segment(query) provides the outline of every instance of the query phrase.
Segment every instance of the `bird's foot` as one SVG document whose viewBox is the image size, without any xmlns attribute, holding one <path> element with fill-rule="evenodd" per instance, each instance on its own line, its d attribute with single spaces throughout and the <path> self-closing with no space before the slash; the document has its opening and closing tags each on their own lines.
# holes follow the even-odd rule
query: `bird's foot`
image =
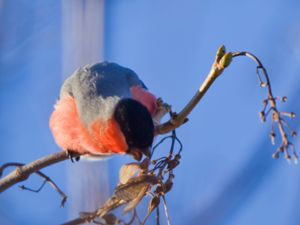
<svg viewBox="0 0 300 225">
<path fill-rule="evenodd" d="M 74 163 L 74 158 L 77 163 L 80 159 L 80 156 L 77 154 L 79 153 L 77 153 L 72 150 L 69 150 L 68 148 L 67 152 L 68 156 L 72 163 Z"/>
<path fill-rule="evenodd" d="M 157 105 L 157 109 L 153 117 L 153 120 L 155 125 L 159 125 L 162 118 L 163 117 L 168 113 L 171 111 L 171 105 L 170 105 L 166 103 L 160 98 L 158 98 L 156 103 Z"/>
</svg>

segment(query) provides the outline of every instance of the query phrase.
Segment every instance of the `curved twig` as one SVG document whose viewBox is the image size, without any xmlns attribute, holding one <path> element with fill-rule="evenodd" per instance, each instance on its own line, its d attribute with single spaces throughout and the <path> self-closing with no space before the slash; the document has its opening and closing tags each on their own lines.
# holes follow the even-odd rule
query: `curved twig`
<svg viewBox="0 0 300 225">
<path fill-rule="evenodd" d="M 280 112 L 277 107 L 276 101 L 280 100 L 286 103 L 287 97 L 278 98 L 273 95 L 270 81 L 269 76 L 265 68 L 261 62 L 256 56 L 248 52 L 244 51 L 242 52 L 233 52 L 232 57 L 246 56 L 254 61 L 257 65 L 257 74 L 260 81 L 260 87 L 267 87 L 267 98 L 263 102 L 263 109 L 260 113 L 261 121 L 265 122 L 267 117 L 271 112 L 272 116 L 272 130 L 270 134 L 271 140 L 274 145 L 275 139 L 274 124 L 277 124 L 278 130 L 280 134 L 282 142 L 278 149 L 277 149 L 273 155 L 273 158 L 279 158 L 279 153 L 283 153 L 286 159 L 286 160 L 290 161 L 291 157 L 289 152 L 289 148 L 291 150 L 294 162 L 297 163 L 297 159 L 298 157 L 295 150 L 293 145 L 288 139 L 288 133 L 286 132 L 284 127 L 290 129 L 289 125 L 285 121 L 282 116 L 287 116 L 293 118 L 295 117 L 295 113 Z M 292 130 L 290 136 L 292 137 L 296 136 L 296 132 Z M 262 80 L 261 73 L 264 77 L 265 81 Z M 266 110 L 268 105 L 270 105 L 270 109 Z"/>
<path fill-rule="evenodd" d="M 37 192 L 41 191 L 45 184 L 48 183 L 54 190 L 58 192 L 62 199 L 61 202 L 61 207 L 64 207 L 64 205 L 67 199 L 67 197 L 64 193 L 56 184 L 52 179 L 40 171 L 36 171 L 35 173 L 39 176 L 44 179 L 44 181 L 40 187 L 36 190 L 29 188 L 23 185 L 19 187 L 23 190 L 27 190 L 29 191 L 39 193 Z M 21 167 L 25 165 L 26 164 L 14 162 L 10 162 L 3 165 L 1 168 L 2 171 L 9 167 Z"/>
</svg>

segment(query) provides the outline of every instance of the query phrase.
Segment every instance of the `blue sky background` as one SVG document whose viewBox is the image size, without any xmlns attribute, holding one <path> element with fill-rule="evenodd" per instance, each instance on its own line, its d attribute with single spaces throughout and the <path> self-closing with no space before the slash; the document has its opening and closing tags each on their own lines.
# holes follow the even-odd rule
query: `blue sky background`
<svg viewBox="0 0 300 225">
<path fill-rule="evenodd" d="M 204 79 L 209 70 L 217 49 L 223 43 L 229 51 L 246 50 L 258 55 L 269 71 L 275 95 L 288 95 L 288 103 L 278 106 L 283 110 L 292 110 L 299 114 L 300 74 L 300 2 L 295 0 L 251 1 L 200 1 L 194 0 L 182 1 L 110 0 L 105 2 L 104 19 L 104 59 L 116 62 L 137 72 L 151 91 L 171 104 L 174 110 L 178 112 L 192 96 Z M 274 161 L 271 156 L 276 147 L 272 146 L 268 138 L 271 123 L 261 124 L 258 115 L 267 91 L 259 88 L 256 73 L 256 65 L 248 59 L 240 58 L 234 60 L 231 66 L 215 83 L 204 98 L 190 116 L 190 121 L 178 130 L 178 135 L 185 146 L 180 166 L 175 170 L 175 185 L 172 191 L 167 197 L 172 224 L 239 225 L 265 224 L 280 225 L 284 224 L 295 225 L 299 224 L 300 218 L 298 211 L 300 196 L 299 166 L 291 166 L 282 159 Z M 11 161 L 28 162 L 59 150 L 55 144 L 48 127 L 48 120 L 58 95 L 63 75 L 63 44 L 62 35 L 63 13 L 61 1 L 23 0 L 0 0 L 0 134 L 1 152 L 0 163 Z M 56 224 L 66 221 L 68 217 L 68 202 L 65 209 L 59 208 L 59 197 L 48 185 L 41 193 L 37 194 L 21 191 L 15 186 L 0 195 L 0 224 L 10 225 L 19 224 Z M 68 161 L 42 170 L 66 191 L 67 187 L 65 168 Z M 111 188 L 116 184 L 119 167 L 130 158 L 117 158 L 106 161 Z M 34 188 L 39 185 L 40 180 L 33 176 L 24 183 Z M 296 130 L 300 120 L 297 119 L 291 123 Z M 299 149 L 299 138 L 293 141 Z"/>
</svg>

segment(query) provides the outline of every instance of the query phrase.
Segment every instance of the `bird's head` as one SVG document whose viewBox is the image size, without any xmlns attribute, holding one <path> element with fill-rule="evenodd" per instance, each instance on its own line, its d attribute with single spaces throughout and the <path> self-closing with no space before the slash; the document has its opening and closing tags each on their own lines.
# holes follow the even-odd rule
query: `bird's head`
<svg viewBox="0 0 300 225">
<path fill-rule="evenodd" d="M 154 126 L 152 118 L 149 112 L 146 107 L 139 102 L 133 99 L 127 98 L 120 100 L 117 104 L 113 115 L 115 119 L 119 125 L 122 132 L 125 137 L 128 148 L 128 154 L 132 155 L 136 160 L 141 160 L 143 154 L 150 158 L 150 154 L 151 156 L 150 148 L 153 142 L 154 136 Z"/>
</svg>

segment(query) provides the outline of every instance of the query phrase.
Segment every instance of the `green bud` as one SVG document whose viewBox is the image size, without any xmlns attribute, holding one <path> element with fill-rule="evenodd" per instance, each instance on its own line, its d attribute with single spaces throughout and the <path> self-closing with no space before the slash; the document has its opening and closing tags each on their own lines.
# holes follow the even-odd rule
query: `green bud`
<svg viewBox="0 0 300 225">
<path fill-rule="evenodd" d="M 224 45 L 222 45 L 218 48 L 216 56 L 218 62 L 225 54 L 226 50 L 226 49 Z"/>
<path fill-rule="evenodd" d="M 232 53 L 226 53 L 221 59 L 219 63 L 220 67 L 223 69 L 229 66 L 232 60 Z"/>
</svg>

